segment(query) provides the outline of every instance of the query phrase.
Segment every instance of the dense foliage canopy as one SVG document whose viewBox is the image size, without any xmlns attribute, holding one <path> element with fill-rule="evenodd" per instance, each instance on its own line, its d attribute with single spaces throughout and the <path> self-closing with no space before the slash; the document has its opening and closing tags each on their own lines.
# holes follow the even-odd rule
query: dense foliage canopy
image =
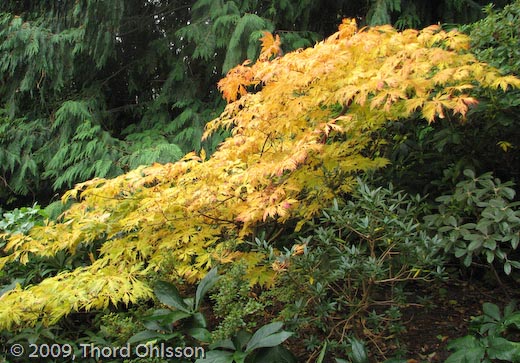
<svg viewBox="0 0 520 363">
<path fill-rule="evenodd" d="M 382 141 L 376 134 L 388 121 L 408 119 L 413 115 L 430 123 L 448 117 L 463 121 L 469 109 L 479 102 L 469 94 L 475 87 L 507 90 L 520 84 L 518 78 L 500 75 L 496 69 L 478 61 L 468 51 L 470 38 L 456 31 L 444 32 L 437 26 L 400 32 L 388 26 L 358 30 L 354 20 L 344 20 L 338 32 L 311 48 L 280 56 L 279 39 L 265 32 L 260 59 L 251 66 L 247 62 L 232 69 L 218 85 L 229 103 L 223 113 L 208 125 L 207 134 L 220 127 L 231 128 L 232 136 L 225 140 L 211 157 L 190 153 L 177 163 L 140 168 L 113 179 L 94 179 L 80 184 L 64 195 L 64 201 L 72 198 L 78 201 L 56 222 L 48 221 L 45 226 L 33 228 L 28 235 L 13 235 L 9 241 L 1 264 L 25 262 L 33 255 L 52 256 L 61 251 L 74 255 L 88 252 L 89 265 L 60 273 L 28 288 L 17 287 L 0 298 L 0 321 L 3 328 L 35 324 L 38 320 L 51 325 L 71 311 L 106 307 L 121 302 L 128 303 L 152 296 L 146 280 L 150 274 L 167 266 L 188 279 L 197 279 L 212 265 L 240 259 L 247 262 L 251 281 L 266 284 L 272 283 L 275 271 L 262 263 L 262 254 L 244 249 L 244 243 L 260 227 L 274 222 L 281 226 L 293 220 L 297 230 L 334 199 L 351 192 L 357 172 L 383 167 L 387 160 L 378 156 Z"/>
<path fill-rule="evenodd" d="M 358 2 L 339 0 L 323 2 L 309 1 L 185 1 L 104 1 L 83 0 L 79 1 L 3 1 L 0 7 L 0 78 L 0 200 L 3 205 L 22 204 L 28 200 L 48 201 L 58 191 L 95 176 L 111 177 L 145 164 L 178 160 L 184 153 L 205 147 L 210 153 L 222 137 L 201 144 L 200 139 L 205 123 L 218 115 L 223 106 L 215 85 L 221 75 L 247 58 L 253 60 L 258 56 L 258 40 L 265 29 L 281 35 L 284 51 L 310 46 L 332 32 L 342 17 L 355 17 L 370 25 L 392 23 L 400 27 L 417 27 L 438 22 L 470 21 L 481 16 L 479 4 L 484 2 L 448 0 L 438 2 L 393 0 Z"/>
<path fill-rule="evenodd" d="M 36 343 L 41 347 L 63 346 L 81 357 L 80 342 L 108 347 L 149 343 L 185 347 L 202 345 L 209 354 L 196 362 L 245 363 L 314 361 L 405 362 L 404 357 L 453 363 L 520 360 L 520 315 L 511 299 L 517 295 L 520 278 L 520 211 L 518 203 L 520 170 L 520 80 L 520 0 L 481 7 L 486 1 L 333 0 L 321 1 L 149 0 L 111 1 L 83 0 L 75 1 L 3 1 L 0 10 L 0 361 L 25 362 L 28 356 L 14 357 L 8 347 Z M 473 319 L 482 304 L 472 297 L 479 289 L 490 290 L 480 316 Z M 454 320 L 434 325 L 449 310 L 458 312 Z M 165 362 L 140 357 L 129 362 Z M 54 355 L 39 358 L 54 363 Z"/>
</svg>

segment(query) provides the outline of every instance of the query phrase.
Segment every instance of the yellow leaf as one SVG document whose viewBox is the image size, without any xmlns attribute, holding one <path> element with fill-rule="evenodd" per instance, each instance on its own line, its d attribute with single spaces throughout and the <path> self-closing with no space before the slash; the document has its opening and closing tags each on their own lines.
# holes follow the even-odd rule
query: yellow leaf
<svg viewBox="0 0 520 363">
<path fill-rule="evenodd" d="M 260 61 L 264 61 L 268 60 L 273 57 L 278 57 L 282 55 L 281 42 L 279 35 L 274 36 L 270 32 L 264 31 L 263 35 L 260 39 L 262 45 L 260 54 L 259 59 Z"/>
<path fill-rule="evenodd" d="M 405 109 L 407 113 L 411 113 L 422 107 L 425 101 L 424 98 L 416 97 L 414 98 L 412 98 L 405 101 Z M 423 113 L 424 115 L 424 110 Z"/>
<path fill-rule="evenodd" d="M 435 103 L 430 101 L 431 102 L 426 102 L 423 107 L 422 110 L 423 117 L 429 122 L 427 123 L 432 123 L 435 119 L 436 110 L 436 106 Z"/>
<path fill-rule="evenodd" d="M 342 23 L 339 27 L 339 31 L 338 34 L 340 39 L 344 39 L 352 37 L 356 32 L 358 30 L 357 28 L 357 24 L 355 19 L 351 18 L 352 19 L 344 19 L 343 18 Z"/>
<path fill-rule="evenodd" d="M 505 152 L 509 152 L 508 151 L 513 148 L 513 146 L 510 142 L 504 141 L 500 141 L 496 144 Z"/>
<path fill-rule="evenodd" d="M 493 87 L 498 88 L 496 89 L 501 88 L 504 92 L 507 91 L 507 90 L 509 86 L 513 87 L 518 88 L 520 87 L 520 80 L 517 78 L 513 76 L 504 76 L 496 79 L 493 84 Z"/>
</svg>

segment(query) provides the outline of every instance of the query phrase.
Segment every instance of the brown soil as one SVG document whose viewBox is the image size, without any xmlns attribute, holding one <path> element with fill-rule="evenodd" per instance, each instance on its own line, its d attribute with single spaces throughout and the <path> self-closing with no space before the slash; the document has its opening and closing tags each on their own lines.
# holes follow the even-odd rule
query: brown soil
<svg viewBox="0 0 520 363">
<path fill-rule="evenodd" d="M 406 287 L 407 305 L 401 308 L 402 318 L 400 322 L 404 327 L 404 331 L 394 338 L 386 339 L 382 336 L 368 344 L 371 363 L 382 362 L 390 358 L 401 356 L 407 359 L 407 363 L 433 363 L 444 362 L 451 353 L 447 348 L 448 343 L 469 333 L 469 328 L 472 318 L 482 314 L 482 305 L 486 302 L 493 303 L 499 306 L 501 310 L 513 300 L 520 301 L 520 283 L 512 281 L 500 285 L 497 280 L 491 279 L 486 283 L 479 279 L 469 279 L 465 281 L 458 281 L 450 280 L 446 282 L 415 284 Z M 320 350 L 321 345 L 313 352 L 307 351 L 301 341 L 293 341 L 289 340 L 290 350 L 296 355 L 298 362 L 315 362 Z M 332 357 L 326 356 L 323 362 L 336 362 Z M 319 332 L 314 332 L 315 335 L 319 338 Z"/>
<path fill-rule="evenodd" d="M 447 349 L 448 341 L 467 335 L 471 318 L 482 314 L 482 304 L 486 302 L 495 303 L 502 309 L 513 300 L 518 300 L 520 296 L 519 284 L 514 282 L 500 286 L 485 284 L 479 281 L 469 282 L 465 281 L 455 282 L 451 281 L 443 284 L 438 284 L 425 288 L 424 286 L 418 291 L 416 296 L 431 296 L 430 304 L 413 305 L 402 310 L 406 331 L 400 335 L 400 342 L 404 344 L 407 352 L 406 356 L 410 363 L 419 362 L 444 362 L 450 353 Z"/>
</svg>

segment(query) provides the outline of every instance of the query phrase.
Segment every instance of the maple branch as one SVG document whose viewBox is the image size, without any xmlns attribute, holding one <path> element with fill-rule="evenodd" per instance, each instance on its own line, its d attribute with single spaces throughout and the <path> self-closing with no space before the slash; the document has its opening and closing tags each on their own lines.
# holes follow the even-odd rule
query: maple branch
<svg viewBox="0 0 520 363">
<path fill-rule="evenodd" d="M 261 149 L 260 156 L 260 158 L 263 154 L 265 150 L 265 145 L 266 147 L 267 142 L 271 136 L 272 133 L 268 133 L 265 139 Z"/>
<path fill-rule="evenodd" d="M 164 212 L 164 211 L 159 205 L 157 201 L 155 201 L 155 203 L 160 212 L 166 221 L 171 222 L 172 220 L 168 218 Z"/>
<path fill-rule="evenodd" d="M 218 222 L 222 222 L 230 224 L 237 226 L 241 223 L 231 220 L 229 220 L 211 216 L 199 211 L 197 213 L 202 216 L 211 220 Z"/>
</svg>

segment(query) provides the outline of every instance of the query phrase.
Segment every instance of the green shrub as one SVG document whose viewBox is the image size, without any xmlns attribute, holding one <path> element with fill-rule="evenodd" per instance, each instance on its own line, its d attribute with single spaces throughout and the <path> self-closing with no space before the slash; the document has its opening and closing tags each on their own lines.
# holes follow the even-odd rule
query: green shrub
<svg viewBox="0 0 520 363">
<path fill-rule="evenodd" d="M 272 322 L 261 327 L 253 334 L 245 330 L 241 330 L 232 337 L 228 339 L 218 341 L 210 345 L 210 349 L 207 353 L 204 359 L 198 359 L 195 363 L 295 363 L 296 361 L 293 355 L 286 349 L 281 344 L 293 334 L 293 333 L 282 330 L 283 322 Z"/>
<path fill-rule="evenodd" d="M 271 297 L 285 306 L 281 314 L 290 329 L 296 329 L 307 348 L 316 351 L 324 342 L 316 336 L 329 336 L 329 350 L 349 348 L 345 345 L 347 336 L 355 334 L 361 337 L 369 336 L 372 342 L 384 338 L 394 337 L 402 330 L 399 307 L 406 303 L 401 287 L 405 282 L 430 279 L 442 274 L 443 262 L 437 253 L 441 242 L 435 237 L 429 237 L 417 218 L 425 212 L 423 200 L 418 196 L 413 197 L 389 187 L 371 188 L 361 180 L 351 199 L 343 203 L 338 201 L 324 211 L 322 217 L 304 229 L 297 245 L 274 262 L 274 267 L 280 271 L 279 281 L 276 287 L 266 295 Z"/>
<path fill-rule="evenodd" d="M 519 202 L 513 202 L 515 195 L 514 185 L 511 181 L 503 183 L 490 172 L 477 177 L 471 169 L 464 170 L 465 179 L 457 184 L 452 194 L 444 195 L 436 199 L 439 204 L 437 208 L 437 213 L 426 216 L 425 220 L 430 229 L 441 237 L 441 244 L 444 251 L 462 259 L 464 266 L 470 266 L 473 261 L 485 262 L 491 266 L 495 263 L 501 266 L 506 274 L 510 274 L 512 267 L 520 269 L 520 261 L 516 260 L 514 256 L 520 240 L 520 215 Z"/>
<path fill-rule="evenodd" d="M 41 225 L 43 221 L 47 216 L 45 212 L 36 203 L 31 207 L 24 207 L 3 213 L 3 219 L 0 219 L 0 233 L 16 234 L 20 233 L 24 234 L 30 230 L 35 225 Z M 1 243 L 0 247 L 4 247 Z M 0 239 L 1 242 L 4 239 Z"/>
<path fill-rule="evenodd" d="M 193 342 L 207 346 L 206 357 L 197 359 L 198 363 L 268 363 L 280 362 L 289 363 L 295 362 L 294 357 L 288 350 L 280 345 L 293 334 L 282 329 L 283 322 L 271 322 L 261 327 L 254 333 L 250 333 L 242 319 L 246 315 L 251 314 L 261 308 L 260 304 L 249 309 L 247 303 L 241 317 L 239 310 L 246 299 L 249 287 L 243 278 L 244 266 L 238 263 L 222 278 L 217 273 L 217 268 L 212 269 L 201 281 L 197 287 L 194 297 L 183 298 L 176 287 L 170 283 L 163 281 L 157 283 L 154 291 L 157 298 L 167 308 L 155 309 L 151 314 L 144 317 L 143 324 L 146 329 L 129 338 L 128 343 L 147 342 L 168 342 L 173 345 L 181 345 L 187 342 Z M 230 319 L 224 318 L 217 330 L 210 332 L 206 317 L 200 307 L 205 295 L 216 286 L 221 290 L 213 295 L 216 302 L 216 311 L 220 314 L 228 312 L 232 315 Z M 234 287 L 238 290 L 233 294 Z"/>
<path fill-rule="evenodd" d="M 471 323 L 471 328 L 472 334 L 456 339 L 448 344 L 448 349 L 454 351 L 446 361 L 446 363 L 461 363 L 470 362 L 480 363 L 503 362 L 520 362 L 520 342 L 513 341 L 513 334 L 520 332 L 520 311 L 515 311 L 515 303 L 509 304 L 504 310 L 504 314 L 502 315 L 498 306 L 490 303 L 483 303 L 483 315 L 474 318 Z"/>
<path fill-rule="evenodd" d="M 165 281 L 158 281 L 155 286 L 154 290 L 157 300 L 166 307 L 153 310 L 153 312 L 143 318 L 143 324 L 146 329 L 132 336 L 128 341 L 130 343 L 156 341 L 169 341 L 184 342 L 186 337 L 190 337 L 199 341 L 209 343 L 211 335 L 207 328 L 206 318 L 201 311 L 201 304 L 205 296 L 214 286 L 220 278 L 215 267 L 200 282 L 196 290 L 195 297 L 189 297 L 183 298 L 175 285 Z"/>
<path fill-rule="evenodd" d="M 496 67 L 505 73 L 509 73 L 520 74 L 520 49 L 518 45 L 520 37 L 520 1 L 516 0 L 511 4 L 505 6 L 501 11 L 495 11 L 492 3 L 485 7 L 486 18 L 466 26 L 462 28 L 465 32 L 469 33 L 472 39 L 472 45 L 473 53 L 481 60 L 487 62 Z"/>
<path fill-rule="evenodd" d="M 216 292 L 210 296 L 214 300 L 213 310 L 216 317 L 220 319 L 219 326 L 212 332 L 212 340 L 215 341 L 226 339 L 232 337 L 240 330 L 253 328 L 256 324 L 248 318 L 256 313 L 263 311 L 265 305 L 251 296 L 251 287 L 249 281 L 245 278 L 246 268 L 245 264 L 238 262 L 232 266 L 228 272 L 220 279 L 216 287 Z"/>
</svg>

